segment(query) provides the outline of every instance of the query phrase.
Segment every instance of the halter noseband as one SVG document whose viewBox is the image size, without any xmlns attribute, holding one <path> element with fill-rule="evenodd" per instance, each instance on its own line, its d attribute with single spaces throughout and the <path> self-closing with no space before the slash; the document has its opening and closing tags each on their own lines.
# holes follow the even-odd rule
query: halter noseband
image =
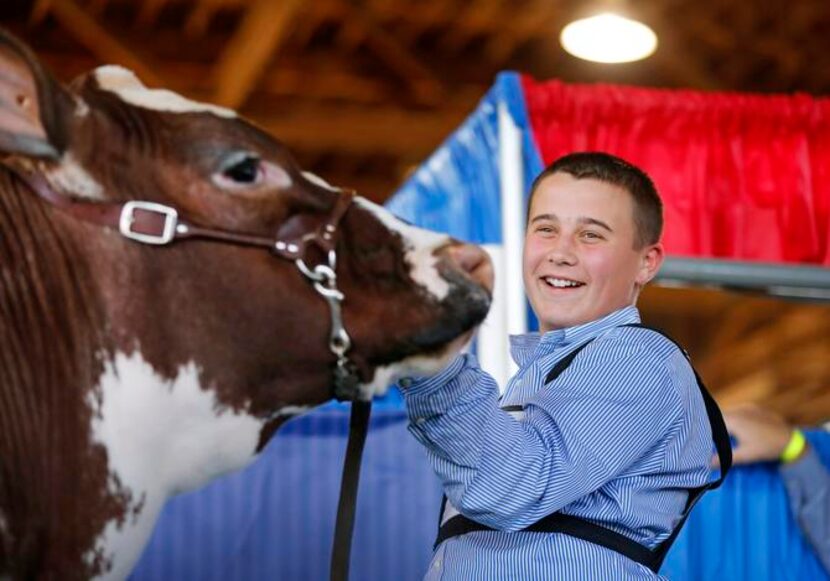
<svg viewBox="0 0 830 581">
<path fill-rule="evenodd" d="M 198 238 L 238 245 L 266 248 L 279 257 L 292 261 L 303 276 L 311 282 L 315 291 L 327 301 L 331 316 L 331 327 L 328 346 L 336 361 L 333 375 L 334 395 L 338 400 L 358 401 L 365 398 L 359 388 L 360 381 L 356 366 L 346 355 L 351 346 L 351 339 L 343 325 L 341 304 L 345 295 L 337 288 L 335 243 L 339 224 L 354 197 L 352 190 L 341 190 L 326 220 L 318 229 L 290 239 L 274 238 L 196 226 L 180 218 L 177 210 L 173 207 L 154 202 L 134 200 L 123 203 L 76 201 L 56 193 L 40 173 L 32 173 L 6 165 L 14 173 L 40 197 L 62 210 L 83 221 L 116 229 L 126 238 L 140 243 L 157 246 L 167 245 L 180 240 Z M 307 247 L 313 244 L 325 254 L 326 262 L 310 267 L 306 262 Z"/>
</svg>

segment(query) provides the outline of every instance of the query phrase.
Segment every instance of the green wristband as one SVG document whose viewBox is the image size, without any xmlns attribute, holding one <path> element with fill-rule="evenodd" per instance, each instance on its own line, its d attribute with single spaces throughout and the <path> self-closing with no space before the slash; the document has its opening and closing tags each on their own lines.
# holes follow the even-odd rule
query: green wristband
<svg viewBox="0 0 830 581">
<path fill-rule="evenodd" d="M 780 456 L 780 461 L 784 463 L 791 463 L 799 457 L 803 451 L 806 445 L 806 440 L 803 433 L 799 429 L 794 429 L 791 437 L 786 447 Z"/>
</svg>

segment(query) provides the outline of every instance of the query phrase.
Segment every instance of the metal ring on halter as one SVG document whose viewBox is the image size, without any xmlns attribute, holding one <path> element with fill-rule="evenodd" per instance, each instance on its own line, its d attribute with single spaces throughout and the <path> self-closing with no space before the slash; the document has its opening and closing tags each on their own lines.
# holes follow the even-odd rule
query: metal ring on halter
<svg viewBox="0 0 830 581">
<path fill-rule="evenodd" d="M 344 362 L 346 361 L 345 354 L 351 347 L 351 340 L 345 328 L 341 326 L 341 327 L 335 331 L 332 332 L 330 339 L 329 346 L 331 350 L 338 358 L 338 363 Z"/>
<path fill-rule="evenodd" d="M 330 278 L 335 279 L 336 261 L 336 253 L 333 249 L 327 252 L 328 265 L 322 264 L 316 266 L 313 270 L 308 268 L 303 259 L 301 258 L 296 259 L 295 263 L 299 270 L 308 278 L 316 282 L 322 282 L 327 279 L 330 271 Z M 324 273 L 322 270 L 318 271 L 321 266 L 329 270 Z"/>
</svg>

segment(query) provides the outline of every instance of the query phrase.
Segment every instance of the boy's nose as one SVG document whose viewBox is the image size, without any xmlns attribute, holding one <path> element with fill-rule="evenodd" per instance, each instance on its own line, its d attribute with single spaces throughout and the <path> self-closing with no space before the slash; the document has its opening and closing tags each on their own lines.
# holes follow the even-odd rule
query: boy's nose
<svg viewBox="0 0 830 581">
<path fill-rule="evenodd" d="M 546 258 L 549 262 L 556 264 L 571 265 L 575 264 L 577 259 L 571 242 L 560 238 L 551 242 L 551 245 L 548 250 Z"/>
</svg>

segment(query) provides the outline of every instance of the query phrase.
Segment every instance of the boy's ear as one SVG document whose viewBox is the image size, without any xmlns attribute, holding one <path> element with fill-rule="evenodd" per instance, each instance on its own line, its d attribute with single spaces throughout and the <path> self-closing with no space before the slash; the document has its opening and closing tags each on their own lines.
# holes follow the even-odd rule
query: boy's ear
<svg viewBox="0 0 830 581">
<path fill-rule="evenodd" d="M 664 250 L 661 242 L 650 246 L 644 249 L 641 259 L 641 264 L 636 281 L 639 286 L 643 287 L 655 277 L 663 263 L 664 257 Z"/>
<path fill-rule="evenodd" d="M 58 159 L 67 145 L 64 127 L 65 112 L 71 110 L 72 100 L 68 93 L 43 67 L 27 46 L 0 28 L 0 154 L 10 154 L 42 159 Z"/>
</svg>

